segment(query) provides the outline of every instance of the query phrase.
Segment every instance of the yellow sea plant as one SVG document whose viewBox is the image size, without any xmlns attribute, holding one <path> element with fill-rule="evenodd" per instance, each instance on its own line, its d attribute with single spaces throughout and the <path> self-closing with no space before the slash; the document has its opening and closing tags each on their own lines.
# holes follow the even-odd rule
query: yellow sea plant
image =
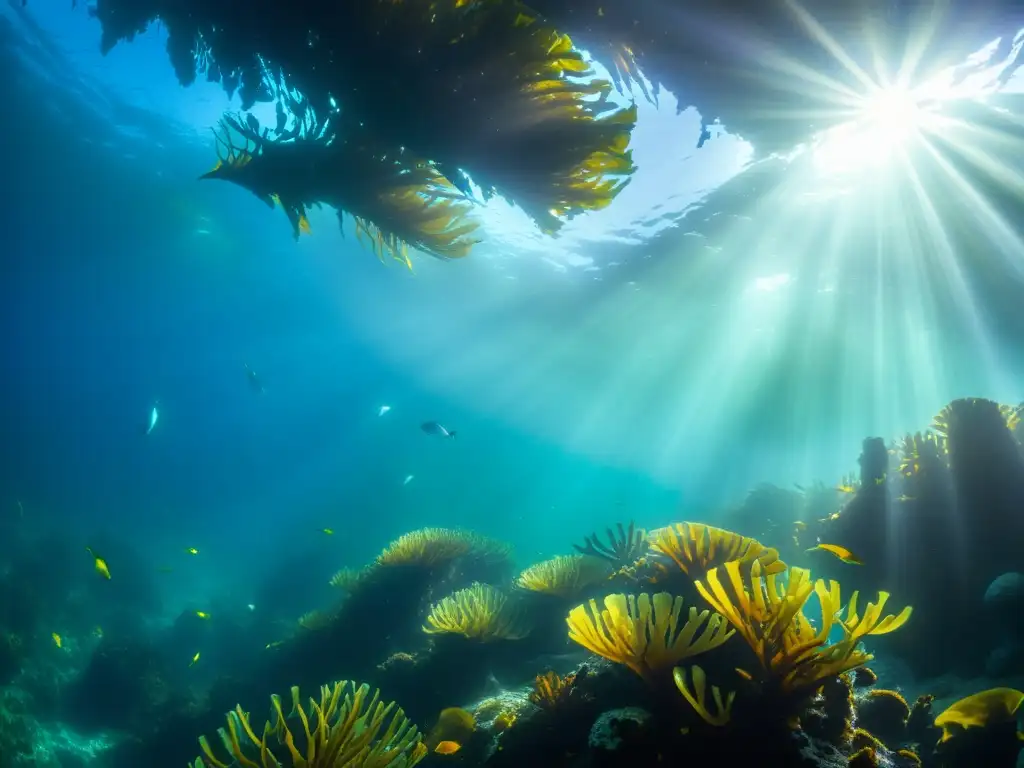
<svg viewBox="0 0 1024 768">
<path fill-rule="evenodd" d="M 668 557 L 685 573 L 694 578 L 698 578 L 710 569 L 731 561 L 757 560 L 765 573 L 780 573 L 787 567 L 779 558 L 777 550 L 764 546 L 754 539 L 705 524 L 682 522 L 653 531 L 650 535 L 651 549 Z"/>
<path fill-rule="evenodd" d="M 574 608 L 567 617 L 570 639 L 598 655 L 627 666 L 643 678 L 651 680 L 661 672 L 685 659 L 718 647 L 734 634 L 721 615 L 707 610 L 699 611 L 691 606 L 685 621 L 682 621 L 684 598 L 665 593 L 649 594 L 634 595 L 615 594 L 604 597 L 602 610 L 595 599 Z"/>
<path fill-rule="evenodd" d="M 889 633 L 903 627 L 913 610 L 908 606 L 897 615 L 882 616 L 889 594 L 881 591 L 876 602 L 869 602 L 862 613 L 858 609 L 858 592 L 852 594 L 843 619 L 839 585 L 837 581 L 811 583 L 809 570 L 791 567 L 786 580 L 778 573 L 766 572 L 759 560 L 744 562 L 734 561 L 710 570 L 696 586 L 702 597 L 732 625 L 754 651 L 761 668 L 757 673 L 748 673 L 752 679 L 777 686 L 784 692 L 801 695 L 813 693 L 823 681 L 863 665 L 874 657 L 858 646 L 864 637 Z M 812 593 L 816 593 L 821 606 L 822 618 L 820 629 L 816 629 L 802 611 Z M 843 640 L 829 644 L 830 633 L 837 624 L 843 629 Z"/>
<path fill-rule="evenodd" d="M 724 699 L 718 686 L 711 686 L 712 697 L 715 704 L 715 712 L 711 711 L 707 704 L 707 683 L 706 676 L 702 668 L 695 664 L 690 669 L 691 684 L 687 679 L 687 670 L 682 667 L 676 667 L 673 672 L 673 677 L 679 691 L 699 716 L 711 725 L 722 726 L 728 723 L 731 716 L 731 710 L 735 697 L 735 692 L 729 692 Z"/>
<path fill-rule="evenodd" d="M 431 606 L 423 631 L 429 634 L 458 634 L 467 638 L 484 642 L 521 639 L 529 634 L 531 628 L 522 612 L 512 603 L 504 592 L 489 585 L 476 583 L 467 588 L 457 591 Z"/>
<path fill-rule="evenodd" d="M 610 570 L 604 561 L 587 555 L 576 554 L 557 557 L 534 564 L 523 571 L 518 577 L 516 583 L 520 588 L 535 592 L 561 597 L 575 597 L 589 587 L 607 580 L 610 574 Z"/>
<path fill-rule="evenodd" d="M 404 534 L 389 544 L 376 559 L 377 564 L 383 566 L 412 566 L 433 567 L 445 565 L 458 558 L 471 555 L 490 560 L 503 560 L 508 558 L 511 548 L 504 543 L 467 531 L 456 529 L 432 527 L 417 530 Z"/>
<path fill-rule="evenodd" d="M 955 736 L 958 731 L 995 725 L 1016 720 L 1018 711 L 1024 701 L 1024 693 L 1016 689 L 1003 687 L 990 689 L 965 697 L 953 703 L 935 718 L 934 724 L 943 730 L 940 742 L 947 741 Z"/>
<path fill-rule="evenodd" d="M 303 706 L 297 686 L 291 688 L 292 712 L 286 719 L 280 696 L 272 695 L 272 714 L 259 735 L 251 726 L 249 716 L 239 705 L 227 715 L 227 727 L 218 729 L 221 750 L 215 749 L 204 735 L 198 740 L 203 754 L 196 758 L 191 768 L 278 768 L 286 764 L 299 768 L 338 768 L 345 766 L 364 768 L 412 768 L 425 757 L 427 750 L 417 729 L 394 702 L 383 703 L 378 690 L 349 681 L 321 687 L 319 700 L 309 698 L 307 706 Z M 295 724 L 301 724 L 301 731 L 293 729 Z M 289 719 L 298 720 L 290 728 Z"/>
</svg>

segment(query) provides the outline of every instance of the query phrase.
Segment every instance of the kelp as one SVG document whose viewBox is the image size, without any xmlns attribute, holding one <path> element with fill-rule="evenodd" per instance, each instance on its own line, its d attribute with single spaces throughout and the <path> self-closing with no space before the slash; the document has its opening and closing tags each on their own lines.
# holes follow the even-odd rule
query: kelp
<svg viewBox="0 0 1024 768">
<path fill-rule="evenodd" d="M 291 224 L 294 237 L 311 232 L 307 211 L 326 204 L 335 208 L 341 223 L 346 212 L 355 218 L 357 236 L 368 238 L 372 251 L 383 260 L 387 255 L 411 267 L 410 247 L 441 258 L 463 258 L 476 241 L 470 238 L 479 224 L 468 216 L 473 204 L 457 191 L 430 163 L 401 156 L 393 158 L 371 147 L 340 138 L 326 123 L 317 123 L 312 131 L 297 137 L 275 138 L 250 114 L 245 117 L 226 115 L 216 131 L 218 159 L 215 167 L 200 178 L 226 180 L 245 188 L 272 207 L 281 206 Z"/>
<path fill-rule="evenodd" d="M 200 71 L 232 91 L 240 87 L 244 108 L 259 100 L 277 100 L 279 109 L 294 110 L 294 93 L 302 93 L 301 102 L 323 114 L 340 110 L 352 126 L 360 126 L 377 143 L 371 161 L 409 151 L 460 191 L 468 190 L 467 173 L 488 195 L 499 194 L 526 211 L 544 232 L 555 233 L 567 217 L 607 206 L 627 183 L 634 169 L 628 146 L 636 115 L 635 107 L 614 107 L 609 101 L 613 83 L 597 78 L 569 38 L 514 0 L 361 0 L 340 11 L 335 4 L 309 0 L 287 5 L 271 0 L 256 0 L 244 7 L 218 0 L 99 0 L 95 13 L 103 25 L 103 50 L 144 30 L 149 22 L 159 18 L 169 32 L 168 50 L 181 82 L 190 83 Z M 371 238 L 384 251 L 396 251 L 388 235 L 398 226 L 379 210 L 356 214 L 380 229 Z M 419 231 L 430 235 L 430 218 L 401 194 L 396 205 L 400 222 L 421 216 Z M 458 249 L 446 251 L 427 236 L 428 251 L 447 256 L 460 255 Z M 282 92 L 270 71 L 286 74 L 291 87 Z M 351 153 L 368 151 L 365 144 L 345 135 Z M 295 206 L 288 214 L 302 216 Z M 347 167 L 359 166 L 349 157 Z"/>
</svg>

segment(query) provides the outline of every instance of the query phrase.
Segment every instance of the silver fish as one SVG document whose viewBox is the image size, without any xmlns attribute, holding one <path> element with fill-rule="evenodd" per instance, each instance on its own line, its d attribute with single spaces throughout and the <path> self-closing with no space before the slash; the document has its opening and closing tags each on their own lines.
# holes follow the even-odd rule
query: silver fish
<svg viewBox="0 0 1024 768">
<path fill-rule="evenodd" d="M 453 430 L 449 430 L 438 422 L 429 421 L 422 424 L 421 428 L 425 433 L 445 438 L 455 438 L 457 433 Z"/>
</svg>

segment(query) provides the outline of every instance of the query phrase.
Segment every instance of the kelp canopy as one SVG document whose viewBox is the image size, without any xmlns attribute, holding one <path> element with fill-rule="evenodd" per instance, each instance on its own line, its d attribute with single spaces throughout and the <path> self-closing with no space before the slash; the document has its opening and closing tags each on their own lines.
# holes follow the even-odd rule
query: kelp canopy
<svg viewBox="0 0 1024 768">
<path fill-rule="evenodd" d="M 545 232 L 556 232 L 564 218 L 609 205 L 634 170 L 628 146 L 636 108 L 614 108 L 608 101 L 612 83 L 593 79 L 587 63 L 569 39 L 514 0 L 355 0 L 340 12 L 336 3 L 307 0 L 285 3 L 261 0 L 242 5 L 224 0 L 99 0 L 94 11 L 103 26 L 103 50 L 142 31 L 158 18 L 169 32 L 168 50 L 180 80 L 188 84 L 202 71 L 231 91 L 240 88 L 244 107 L 278 98 L 266 73 L 280 71 L 318 114 L 338 113 L 345 118 L 338 135 L 348 138 L 345 126 L 359 131 L 390 156 L 403 151 L 427 163 L 462 190 L 466 173 L 489 194 L 500 194 L 527 212 Z"/>
<path fill-rule="evenodd" d="M 262 97 L 259 56 L 291 76 L 319 110 L 327 107 L 332 96 L 366 116 L 374 115 L 374 128 L 388 135 L 413 113 L 425 121 L 416 129 L 455 152 L 426 154 L 439 161 L 458 155 L 458 167 L 490 180 L 503 192 L 506 179 L 479 164 L 482 147 L 461 147 L 467 137 L 489 135 L 488 144 L 500 143 L 499 129 L 531 120 L 493 74 L 522 41 L 509 19 L 537 15 L 593 53 L 621 85 L 656 100 L 659 83 L 697 107 L 708 122 L 718 118 L 765 153 L 790 149 L 814 132 L 846 118 L 835 106 L 836 89 L 822 85 L 822 78 L 857 92 L 861 86 L 854 72 L 821 42 L 821 30 L 838 39 L 845 53 L 870 73 L 877 56 L 840 36 L 843 29 L 866 29 L 891 77 L 924 23 L 919 3 L 882 0 L 842 3 L 825 0 L 719 0 L 714 3 L 682 3 L 659 0 L 532 0 L 529 11 L 504 0 L 361 0 L 340 6 L 330 0 L 256 0 L 241 4 L 229 0 L 97 0 L 96 12 L 103 24 L 103 44 L 106 51 L 159 18 L 170 32 L 169 51 L 181 81 L 189 84 L 200 71 L 232 91 L 239 86 L 248 105 Z M 986 0 L 975 3 L 958 3 L 926 20 L 934 42 L 919 67 L 932 72 L 957 63 L 1000 35 L 1007 53 L 1023 14 L 1016 0 Z M 378 93 L 396 90 L 393 101 L 372 105 Z M 506 172 L 524 158 L 505 148 L 510 157 Z M 655 84 L 648 93 L 638 68 Z M 1020 59 L 1014 50 L 1014 65 L 1003 74 L 1009 78 Z M 420 148 L 407 138 L 400 145 Z"/>
</svg>

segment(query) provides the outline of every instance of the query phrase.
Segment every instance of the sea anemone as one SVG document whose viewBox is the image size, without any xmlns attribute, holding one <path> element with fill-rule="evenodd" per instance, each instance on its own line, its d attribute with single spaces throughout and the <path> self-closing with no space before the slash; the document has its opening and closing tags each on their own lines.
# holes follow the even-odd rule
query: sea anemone
<svg viewBox="0 0 1024 768">
<path fill-rule="evenodd" d="M 430 608 L 423 631 L 429 634 L 455 634 L 483 642 L 521 639 L 529 634 L 530 627 L 524 616 L 510 601 L 506 594 L 490 585 L 476 583 L 444 598 Z"/>
</svg>

